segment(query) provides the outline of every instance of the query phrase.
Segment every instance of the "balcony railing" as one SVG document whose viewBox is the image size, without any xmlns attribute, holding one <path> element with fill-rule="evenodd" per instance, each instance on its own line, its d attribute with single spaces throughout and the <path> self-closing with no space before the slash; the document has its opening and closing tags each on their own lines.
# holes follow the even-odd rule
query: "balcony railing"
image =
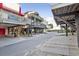
<svg viewBox="0 0 79 59">
<path fill-rule="evenodd" d="M 41 23 L 35 23 L 37 22 L 33 23 L 32 22 L 32 27 L 42 28 L 46 28 L 46 26 L 45 25 Z"/>
<path fill-rule="evenodd" d="M 14 14 L 7 12 L 2 10 L 2 12 L 0 9 L 0 22 L 7 23 L 16 24 L 25 25 L 26 24 L 24 20 L 24 17 Z"/>
<path fill-rule="evenodd" d="M 42 21 L 43 21 L 43 18 L 39 16 L 36 15 L 32 15 L 32 17 L 36 18 Z"/>
</svg>

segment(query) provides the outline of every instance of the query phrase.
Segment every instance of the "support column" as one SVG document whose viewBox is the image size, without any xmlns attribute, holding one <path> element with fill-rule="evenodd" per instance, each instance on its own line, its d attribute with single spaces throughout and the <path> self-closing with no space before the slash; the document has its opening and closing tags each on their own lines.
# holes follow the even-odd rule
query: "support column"
<svg viewBox="0 0 79 59">
<path fill-rule="evenodd" d="M 76 20 L 75 18 L 76 23 L 77 33 L 77 38 L 78 48 L 79 46 L 79 18 L 77 14 L 76 16 Z"/>
<path fill-rule="evenodd" d="M 66 23 L 66 30 L 65 28 L 66 32 L 66 36 L 68 36 L 68 25 Z"/>
<path fill-rule="evenodd" d="M 74 35 L 74 31 L 75 30 L 71 29 L 71 34 Z"/>
<path fill-rule="evenodd" d="M 27 31 L 29 37 L 30 34 L 29 31 L 29 27 L 28 29 L 28 33 Z"/>
</svg>

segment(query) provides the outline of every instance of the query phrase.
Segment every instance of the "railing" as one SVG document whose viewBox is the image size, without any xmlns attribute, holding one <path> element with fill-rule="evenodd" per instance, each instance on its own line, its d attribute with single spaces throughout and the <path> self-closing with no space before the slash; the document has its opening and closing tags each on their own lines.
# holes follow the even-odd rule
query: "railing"
<svg viewBox="0 0 79 59">
<path fill-rule="evenodd" d="M 33 15 L 32 16 L 40 20 L 43 20 L 43 18 L 39 16 Z"/>
<path fill-rule="evenodd" d="M 15 24 L 19 24 L 22 25 L 20 24 L 24 25 L 28 24 L 32 25 L 36 27 L 44 27 L 44 24 L 43 26 L 41 22 L 34 22 L 33 24 L 31 19 L 22 17 L 15 14 L 9 13 L 10 12 L 1 11 L 0 22 L 7 23 Z M 35 16 L 33 17 L 40 18 L 38 19 L 42 20 L 42 18 L 38 16 L 33 15 Z"/>
<path fill-rule="evenodd" d="M 7 23 L 16 24 L 20 24 L 24 25 L 26 23 L 23 22 L 23 18 L 20 18 L 16 16 L 14 15 L 13 14 L 14 18 L 12 16 L 9 15 L 11 14 L 6 14 L 7 16 L 5 18 L 5 15 L 0 16 L 0 22 Z M 17 18 L 16 20 L 15 18 L 15 16 Z"/>
<path fill-rule="evenodd" d="M 35 23 L 37 22 L 33 23 L 32 24 L 33 27 L 45 28 L 46 26 L 45 25 L 41 23 Z"/>
<path fill-rule="evenodd" d="M 23 24 L 21 25 L 31 24 L 31 20 L 29 19 L 25 19 L 24 17 L 14 14 L 8 12 L 2 11 L 1 12 L 0 16 L 1 14 L 0 18 L 0 22 L 6 23 L 17 24 L 21 24 L 19 25 Z"/>
</svg>

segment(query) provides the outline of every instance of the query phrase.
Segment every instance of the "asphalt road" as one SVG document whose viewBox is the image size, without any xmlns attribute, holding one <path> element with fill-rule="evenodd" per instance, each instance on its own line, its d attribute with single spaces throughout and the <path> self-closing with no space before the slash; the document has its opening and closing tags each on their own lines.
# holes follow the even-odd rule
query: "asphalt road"
<svg viewBox="0 0 79 59">
<path fill-rule="evenodd" d="M 0 48 L 0 56 L 24 56 L 26 54 L 24 53 L 29 53 L 31 51 L 36 47 L 41 44 L 42 44 L 49 39 L 53 38 L 53 35 L 54 37 L 56 33 L 52 32 L 44 34 L 42 34 L 38 35 L 40 34 L 36 35 L 32 36 L 34 37 L 29 37 L 29 40 L 26 40 L 15 44 L 3 47 Z M 24 36 L 23 39 L 26 39 Z"/>
</svg>

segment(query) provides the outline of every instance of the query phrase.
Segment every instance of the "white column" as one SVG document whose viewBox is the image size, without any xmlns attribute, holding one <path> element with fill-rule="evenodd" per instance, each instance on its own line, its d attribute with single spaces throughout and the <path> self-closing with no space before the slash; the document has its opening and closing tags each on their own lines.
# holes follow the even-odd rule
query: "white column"
<svg viewBox="0 0 79 59">
<path fill-rule="evenodd" d="M 8 35 L 8 28 L 5 28 L 5 35 Z"/>
</svg>

